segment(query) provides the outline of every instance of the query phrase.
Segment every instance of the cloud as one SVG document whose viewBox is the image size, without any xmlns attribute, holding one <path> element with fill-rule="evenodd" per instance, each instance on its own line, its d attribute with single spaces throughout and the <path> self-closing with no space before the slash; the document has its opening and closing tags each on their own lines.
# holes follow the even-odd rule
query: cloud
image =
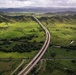
<svg viewBox="0 0 76 75">
<path fill-rule="evenodd" d="M 25 7 L 75 7 L 76 9 L 76 0 L 1 0 L 0 3 L 0 8 L 12 8 Z"/>
<path fill-rule="evenodd" d="M 16 1 L 30 1 L 28 0 L 13 0 Z"/>
</svg>

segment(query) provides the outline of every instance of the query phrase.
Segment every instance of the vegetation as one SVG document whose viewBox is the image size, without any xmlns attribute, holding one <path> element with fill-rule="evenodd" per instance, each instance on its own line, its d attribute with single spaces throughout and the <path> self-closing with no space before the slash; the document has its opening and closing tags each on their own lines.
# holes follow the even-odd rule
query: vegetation
<svg viewBox="0 0 76 75">
<path fill-rule="evenodd" d="M 75 36 L 76 30 L 75 32 L 76 28 L 76 15 L 63 15 L 65 16 L 59 15 L 55 15 L 57 16 L 52 16 L 48 17 L 50 16 L 46 17 L 48 16 L 42 17 L 38 17 L 41 22 L 47 27 L 51 34 L 51 41 L 50 46 L 46 52 L 43 58 L 46 59 L 53 59 L 51 60 L 47 60 L 43 61 L 43 65 L 42 63 L 40 70 L 39 68 L 39 71 L 35 70 L 34 71 L 33 73 L 37 75 L 43 75 L 41 74 L 46 75 L 76 75 L 76 66 L 75 68 L 76 64 L 76 59 L 73 58 L 76 58 L 76 34 Z M 61 60 L 58 60 L 56 59 L 60 58 Z M 71 58 L 71 60 L 67 60 L 70 58 Z M 64 60 L 62 60 L 62 59 L 66 59 Z M 38 67 L 35 68 L 38 69 Z M 54 58 L 55 60 L 53 60 Z"/>
<path fill-rule="evenodd" d="M 69 60 L 58 60 L 52 61 L 54 60 L 50 60 L 46 61 L 44 62 L 43 60 L 42 64 L 43 63 L 41 68 L 37 73 L 37 70 L 35 70 L 39 68 L 37 67 L 35 67 L 37 68 L 33 71 L 33 74 L 39 75 L 43 75 L 41 74 L 46 75 L 76 75 L 76 66 L 75 68 L 76 64 L 76 63 L 73 63 Z M 30 73 L 29 75 L 31 75 Z M 45 64 L 45 65 L 44 66 L 44 64 Z M 31 73 L 32 73 L 32 72 L 31 71 Z"/>
<path fill-rule="evenodd" d="M 21 60 L 16 60 L 18 61 L 14 60 L 9 61 L 11 60 L 3 60 L 1 61 L 0 62 L 0 75 L 10 75 L 10 74 L 21 62 Z"/>
<path fill-rule="evenodd" d="M 42 46 L 44 42 L 45 38 L 44 32 L 42 28 L 37 24 L 39 23 L 36 23 L 33 17 L 29 16 L 14 16 L 0 15 L 0 23 L 1 21 L 0 26 L 0 51 L 1 55 L 0 53 L 0 58 L 4 58 L 2 56 L 4 55 L 5 58 L 5 56 L 8 57 L 12 56 L 11 57 L 17 58 L 17 55 L 16 56 L 16 57 L 15 57 L 14 53 L 17 54 L 21 55 L 20 54 L 20 53 L 24 53 L 21 57 L 28 57 L 24 55 L 25 54 L 29 54 L 30 51 L 30 54 L 33 53 L 39 52 L 38 51 Z M 26 53 L 27 52 L 29 53 Z"/>
<path fill-rule="evenodd" d="M 45 59 L 53 59 L 51 60 L 43 60 L 41 64 L 40 63 L 40 62 L 37 64 L 35 68 L 31 71 L 29 75 L 33 74 L 36 75 L 54 75 L 76 75 L 76 60 L 74 58 L 76 58 L 76 30 L 76 15 L 63 15 L 65 16 L 59 15 L 55 15 L 42 17 L 38 15 L 38 18 L 43 24 L 50 31 L 51 35 L 51 41 L 50 45 L 48 49 L 43 57 Z M 33 58 L 35 56 L 42 46 L 44 42 L 45 38 L 45 34 L 43 30 L 35 21 L 31 16 L 27 16 L 23 15 L 19 16 L 9 16 L 1 14 L 0 15 L 0 58 L 8 58 L 9 60 L 13 58 Z M 4 75 L 8 74 L 8 75 L 16 68 L 20 61 L 19 62 L 17 61 L 13 63 L 13 59 L 12 61 L 0 61 L 0 75 Z M 58 58 L 62 59 L 65 58 L 66 60 L 57 60 Z M 19 71 L 26 65 L 24 65 L 17 71 Z M 66 59 L 73 58 L 72 60 L 68 60 Z M 9 68 L 5 69 L 4 68 L 5 66 Z M 9 65 L 11 65 L 12 63 L 13 67 Z"/>
<path fill-rule="evenodd" d="M 21 63 L 21 60 L 23 58 L 30 59 L 28 58 L 33 58 L 35 56 L 42 46 L 44 42 L 45 38 L 45 34 L 43 30 L 35 21 L 31 16 L 9 16 L 2 14 L 0 14 L 0 66 L 1 64 L 0 69 L 0 75 L 10 75 L 13 70 Z M 25 63 L 26 65 L 28 61 L 29 63 L 28 59 L 27 62 L 26 60 L 23 66 L 20 67 L 19 72 L 25 65 Z M 18 73 L 17 71 L 15 74 L 17 75 L 16 73 Z M 16 60 L 19 59 L 20 59 L 20 60 Z M 12 60 L 13 59 L 15 60 Z M 6 67 L 8 68 L 5 68 Z"/>
<path fill-rule="evenodd" d="M 76 35 L 75 37 L 76 30 L 75 32 L 76 28 L 76 15 L 69 15 L 67 16 L 59 16 L 45 17 L 40 17 L 39 20 L 47 27 L 51 34 L 52 44 L 55 45 L 60 45 L 65 46 L 66 45 L 67 47 L 72 40 L 75 41 L 76 41 Z M 76 42 L 72 45 L 75 46 L 76 46 Z"/>
<path fill-rule="evenodd" d="M 44 58 L 51 58 L 55 56 L 55 58 L 67 58 L 65 59 L 70 58 L 76 58 L 76 50 L 65 49 L 53 47 L 49 47 L 47 51 L 44 56 Z"/>
<path fill-rule="evenodd" d="M 56 53 L 56 57 L 59 58 L 76 58 L 76 34 L 75 36 L 76 30 L 75 32 L 76 26 L 76 15 L 63 15 L 65 16 L 58 15 L 58 16 L 44 17 L 39 17 L 39 20 L 47 27 L 51 34 L 51 42 L 50 46 L 47 51 L 45 55 L 44 54 L 45 58 L 50 58 L 51 57 L 51 53 Z M 74 41 L 73 42 L 73 43 L 70 42 Z"/>
</svg>

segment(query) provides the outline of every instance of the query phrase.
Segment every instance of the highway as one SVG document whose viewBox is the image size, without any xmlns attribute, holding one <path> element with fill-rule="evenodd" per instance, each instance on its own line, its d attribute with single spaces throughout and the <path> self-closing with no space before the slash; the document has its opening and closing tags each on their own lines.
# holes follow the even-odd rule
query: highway
<svg viewBox="0 0 76 75">
<path fill-rule="evenodd" d="M 23 68 L 18 74 L 19 75 L 27 75 L 35 66 L 40 60 L 46 51 L 49 45 L 50 41 L 50 34 L 46 27 L 44 27 L 44 26 L 33 14 L 33 17 L 39 24 L 45 31 L 46 35 L 46 39 L 43 46 L 42 47 L 35 57 L 26 65 L 27 66 Z"/>
</svg>

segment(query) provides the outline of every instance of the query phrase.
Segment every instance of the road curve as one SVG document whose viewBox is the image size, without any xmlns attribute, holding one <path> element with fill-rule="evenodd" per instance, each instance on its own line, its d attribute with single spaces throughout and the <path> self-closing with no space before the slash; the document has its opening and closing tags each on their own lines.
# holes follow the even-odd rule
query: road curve
<svg viewBox="0 0 76 75">
<path fill-rule="evenodd" d="M 27 64 L 25 68 L 18 73 L 18 75 L 26 75 L 30 72 L 33 68 L 40 60 L 46 51 L 49 45 L 50 41 L 50 34 L 46 27 L 44 27 L 42 23 L 33 15 L 33 17 L 39 24 L 45 31 L 46 35 L 46 39 L 44 44 L 38 53 L 30 62 L 30 63 Z M 25 74 L 23 74 L 23 73 L 24 73 Z"/>
</svg>

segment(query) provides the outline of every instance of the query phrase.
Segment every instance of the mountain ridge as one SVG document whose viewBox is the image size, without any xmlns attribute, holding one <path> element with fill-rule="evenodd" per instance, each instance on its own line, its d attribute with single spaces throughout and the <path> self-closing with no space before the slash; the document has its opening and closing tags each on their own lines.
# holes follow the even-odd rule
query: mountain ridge
<svg viewBox="0 0 76 75">
<path fill-rule="evenodd" d="M 76 12 L 76 8 L 53 8 L 47 7 L 49 8 L 41 7 L 29 7 L 25 8 L 0 8 L 0 12 L 41 12 L 39 13 L 44 12 L 44 13 L 48 12 L 52 12 L 53 13 L 58 12 L 71 11 Z"/>
</svg>

